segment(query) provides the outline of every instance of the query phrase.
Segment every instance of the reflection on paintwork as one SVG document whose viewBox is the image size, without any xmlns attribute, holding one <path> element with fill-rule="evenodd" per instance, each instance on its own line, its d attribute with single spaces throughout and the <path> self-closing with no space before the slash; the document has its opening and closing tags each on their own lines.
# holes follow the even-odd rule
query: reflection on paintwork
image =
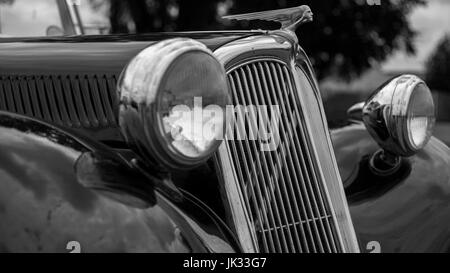
<svg viewBox="0 0 450 273">
<path fill-rule="evenodd" d="M 426 147 L 414 156 L 410 157 L 411 171 L 409 176 L 382 195 L 375 198 L 366 198 L 355 203 L 349 202 L 349 206 L 352 218 L 360 244 L 364 246 L 371 241 L 376 241 L 380 243 L 382 252 L 450 252 L 450 149 L 437 139 L 432 138 Z M 362 125 L 354 125 L 332 132 L 333 143 L 342 177 L 348 187 L 355 179 L 350 175 L 357 166 L 364 155 L 368 155 L 380 148 L 370 137 Z M 383 183 L 383 178 L 379 178 L 379 183 Z"/>
<path fill-rule="evenodd" d="M 257 35 L 264 32 L 260 31 L 224 32 L 205 32 L 167 33 L 132 35 L 86 36 L 58 37 L 50 37 L 33 39 L 29 38 L 3 38 L 3 43 L 0 44 L 0 75 L 36 75 L 38 70 L 40 75 L 114 75 L 118 77 L 122 70 L 130 60 L 145 48 L 161 40 L 179 37 L 189 37 L 203 43 L 213 51 L 228 42 L 244 37 Z"/>
<path fill-rule="evenodd" d="M 231 245 L 230 245 L 218 236 L 211 233 L 209 229 L 206 229 L 200 226 L 198 222 L 197 222 L 191 217 L 189 217 L 193 215 L 187 215 L 186 212 L 181 211 L 179 207 L 175 206 L 169 202 L 166 202 L 165 205 L 161 205 L 167 210 L 173 210 L 176 214 L 181 216 L 186 223 L 193 229 L 206 248 L 208 248 L 209 252 L 216 253 L 235 253 Z M 191 209 L 201 210 L 200 206 L 199 208 L 192 207 Z M 181 206 L 185 209 L 186 207 Z M 188 196 L 185 197 L 189 198 Z M 192 196 L 189 197 L 192 198 Z"/>
<path fill-rule="evenodd" d="M 171 195 L 159 192 L 157 183 L 144 174 L 147 170 L 135 168 L 121 156 L 109 148 L 84 137 L 74 135 L 47 124 L 15 114 L 0 112 L 0 203 L 0 252 L 68 252 L 67 243 L 78 242 L 82 252 L 194 252 L 223 251 L 232 252 L 239 247 L 231 232 L 215 214 L 197 199 L 187 193 L 183 194 L 184 198 L 175 198 Z M 136 198 L 144 201 L 145 205 L 141 206 L 127 202 Z"/>
<path fill-rule="evenodd" d="M 80 152 L 71 148 L 58 145 L 46 138 L 30 134 L 24 134 L 15 129 L 3 128 L 0 132 L 0 163 L 0 198 L 1 202 L 0 241 L 1 250 L 5 252 L 27 252 L 31 251 L 48 252 L 67 252 L 66 244 L 71 241 L 79 241 L 84 252 L 183 252 L 190 251 L 175 224 L 160 207 L 156 206 L 146 210 L 135 209 L 113 201 L 83 187 L 77 181 L 73 171 L 73 165 Z"/>
</svg>

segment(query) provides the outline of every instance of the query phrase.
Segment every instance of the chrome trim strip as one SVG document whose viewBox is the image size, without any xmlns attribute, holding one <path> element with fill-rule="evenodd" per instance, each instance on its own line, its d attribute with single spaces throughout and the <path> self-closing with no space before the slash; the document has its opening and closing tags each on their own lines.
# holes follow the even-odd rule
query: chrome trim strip
<svg viewBox="0 0 450 273">
<path fill-rule="evenodd" d="M 308 134 L 309 140 L 308 147 L 311 143 L 310 151 L 312 154 L 314 163 L 318 165 L 318 170 L 316 173 L 320 176 L 320 180 L 327 185 L 324 189 L 325 198 L 328 203 L 331 204 L 332 214 L 333 215 L 332 219 L 336 228 L 338 231 L 338 239 L 342 247 L 343 245 L 342 234 L 339 226 L 337 221 L 337 217 L 335 208 L 336 204 L 331 200 L 329 192 L 329 187 L 330 181 L 334 183 L 338 182 L 339 183 L 341 179 L 331 179 L 333 178 L 326 179 L 323 170 L 324 170 L 323 163 L 319 156 L 316 145 L 316 141 L 318 136 L 313 137 L 312 133 L 311 124 L 311 118 L 304 118 L 305 127 L 306 127 L 305 133 Z M 300 80 L 298 77 L 293 77 L 295 82 L 295 89 L 297 93 L 301 105 L 300 110 L 302 113 L 303 117 L 307 117 L 307 113 L 311 115 L 312 113 L 306 110 L 312 104 L 307 102 L 307 100 L 305 96 L 307 92 L 302 92 Z M 296 70 L 295 66 L 291 68 L 291 73 L 295 74 Z"/>
<path fill-rule="evenodd" d="M 342 182 L 334 152 L 323 106 L 317 83 L 311 71 L 306 71 L 294 62 L 292 65 L 293 71 L 301 70 L 304 74 L 314 92 L 314 98 L 311 102 L 311 98 L 307 99 L 308 92 L 297 92 L 302 95 L 303 95 L 305 100 L 302 100 L 304 109 L 304 111 L 313 114 L 312 105 L 316 104 L 319 109 L 317 123 L 314 123 L 318 130 L 323 130 L 324 134 L 319 134 L 315 137 L 310 139 L 315 142 L 314 149 L 317 150 L 317 147 L 325 147 L 329 155 L 332 162 L 328 165 L 332 166 L 334 178 L 324 180 L 327 185 L 328 192 L 335 192 L 336 194 L 330 195 L 334 210 L 337 217 L 336 218 L 345 252 L 354 253 L 360 251 L 356 235 L 350 214 Z M 325 136 L 325 146 L 319 140 L 320 135 Z M 324 164 L 324 160 L 318 160 L 318 164 L 321 165 L 321 170 L 325 170 L 322 166 Z M 296 76 L 297 88 L 300 88 L 301 84 L 299 79 Z M 312 130 L 307 130 L 311 137 Z M 307 122 L 312 126 L 310 118 Z M 343 206 L 339 208 L 338 204 L 343 204 Z M 321 126 L 316 126 L 319 122 Z M 306 66 L 310 69 L 309 65 Z M 323 121 L 320 123 L 319 120 Z M 308 101 L 311 103 L 306 103 Z"/>
<path fill-rule="evenodd" d="M 240 188 L 240 184 L 237 180 L 237 176 L 232 165 L 232 160 L 224 141 L 219 147 L 216 157 L 223 179 L 223 189 L 230 208 L 230 213 L 234 224 L 234 228 L 241 246 L 244 253 L 258 253 L 259 250 L 256 238 L 256 233 L 252 224 L 242 193 L 242 189 Z"/>
</svg>

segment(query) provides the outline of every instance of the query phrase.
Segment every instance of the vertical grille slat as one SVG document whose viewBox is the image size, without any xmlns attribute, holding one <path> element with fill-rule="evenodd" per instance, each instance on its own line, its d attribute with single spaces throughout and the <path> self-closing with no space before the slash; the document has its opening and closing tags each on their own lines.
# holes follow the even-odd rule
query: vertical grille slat
<svg viewBox="0 0 450 273">
<path fill-rule="evenodd" d="M 297 135 L 294 131 L 296 126 L 294 125 L 295 120 L 292 116 L 292 110 L 290 107 L 290 103 L 282 104 L 283 112 L 285 113 L 286 117 L 291 122 L 286 122 L 288 128 L 285 130 L 294 143 L 295 151 L 294 155 L 296 164 L 297 167 L 306 166 L 302 157 L 301 156 L 302 150 L 300 149 L 301 145 Z M 280 80 L 277 83 L 277 88 L 280 98 L 286 101 L 291 101 L 287 98 L 287 94 L 293 94 L 292 90 L 288 90 L 282 82 L 287 80 L 280 75 L 279 76 L 283 81 Z M 314 195 L 308 194 L 307 186 L 303 182 L 308 181 L 308 177 L 304 174 L 308 171 L 304 168 L 302 168 L 297 170 L 301 174 L 302 188 L 303 193 L 307 198 L 308 204 L 313 197 L 314 199 Z M 310 214 L 313 218 L 321 214 L 313 213 L 312 207 L 308 210 Z M 277 75 L 276 67 L 272 66 L 272 72 Z M 297 154 L 300 154 L 300 163 Z M 315 224 L 314 227 L 317 231 L 317 227 Z"/>
<path fill-rule="evenodd" d="M 297 199 L 294 194 L 294 191 L 292 185 L 292 178 L 289 172 L 286 172 L 288 177 L 287 178 L 289 190 L 292 196 L 290 198 L 285 188 L 284 191 L 285 197 L 288 201 L 289 212 L 291 215 L 291 223 L 295 223 L 301 219 L 300 213 L 298 209 L 298 204 Z M 293 225 L 294 231 L 294 235 L 296 238 L 297 246 L 301 252 L 302 248 L 300 241 L 296 225 Z M 263 90 L 267 97 L 269 97 L 267 93 L 267 88 L 262 89 L 261 85 L 257 76 L 256 68 L 253 64 L 252 67 L 255 72 L 254 76 L 257 80 L 258 89 Z M 268 102 L 265 101 L 264 96 L 261 96 L 263 105 L 268 105 L 272 104 L 270 101 Z M 284 166 L 287 165 L 285 160 L 286 156 L 284 153 L 284 149 L 282 149 L 282 157 L 284 160 Z M 304 237 L 304 233 L 302 225 L 299 225 L 300 234 Z M 294 219 L 293 215 L 294 213 L 291 207 L 291 200 L 292 202 L 292 207 L 294 207 L 295 211 L 296 218 Z M 296 173 L 292 172 L 294 176 L 295 181 L 297 181 Z M 277 165 L 280 166 L 280 162 L 277 156 Z M 289 165 L 291 172 L 292 170 L 292 164 Z M 307 245 L 302 246 L 306 249 L 308 249 Z M 282 126 L 281 130 L 283 131 L 284 129 Z M 284 136 L 285 140 L 287 138 Z"/>
<path fill-rule="evenodd" d="M 80 120 L 81 123 L 83 127 L 91 127 L 90 119 L 87 114 L 86 107 L 84 103 L 82 98 L 83 94 L 81 92 L 80 82 L 77 76 L 76 78 L 72 78 L 70 79 L 71 83 L 74 101 L 77 108 L 78 113 Z"/>
<path fill-rule="evenodd" d="M 275 100 L 274 105 L 278 105 L 282 108 L 284 120 L 281 124 L 281 131 L 283 135 L 285 133 L 284 129 L 285 129 L 283 125 L 286 124 L 290 124 L 286 119 L 287 112 L 285 108 L 285 104 L 283 103 L 280 104 L 278 100 L 276 95 L 274 93 L 274 96 Z M 279 86 L 277 89 L 275 86 L 272 79 L 273 72 L 272 67 L 273 64 L 269 64 L 265 63 L 264 64 L 265 71 L 270 80 L 270 87 L 275 93 L 275 90 L 279 90 Z M 321 233 L 320 226 L 318 227 L 316 222 L 313 222 L 313 226 L 318 240 L 317 241 L 318 247 L 320 252 L 325 252 L 322 240 L 320 240 L 320 235 Z M 310 194 L 309 197 L 310 200 L 313 200 L 313 208 L 316 209 L 317 207 L 315 203 L 315 201 L 314 194 Z M 319 215 L 314 209 L 312 212 L 312 217 L 315 218 Z M 284 141 L 288 142 L 287 138 L 284 138 Z"/>
<path fill-rule="evenodd" d="M 25 114 L 32 116 L 34 115 L 32 106 L 30 100 L 31 100 L 28 88 L 27 81 L 25 78 L 20 78 L 19 80 L 18 78 L 19 84 L 19 90 L 21 94 L 23 101 L 25 112 Z"/>
<path fill-rule="evenodd" d="M 236 157 L 238 153 L 237 154 L 236 146 L 233 142 L 231 145 L 231 149 L 228 149 L 228 153 Z M 244 191 L 243 195 L 247 209 L 248 210 L 250 211 L 250 202 L 246 193 L 246 191 Z M 267 252 L 269 250 L 268 246 L 268 242 L 266 236 L 263 236 L 262 241 L 264 249 Z M 243 171 L 242 171 L 240 166 L 238 165 L 237 164 L 236 168 L 239 178 L 243 179 Z M 256 217 L 256 221 L 257 219 L 258 223 L 262 223 L 262 216 L 259 210 L 258 211 Z M 258 207 L 255 199 L 253 197 L 252 199 L 252 203 L 254 207 Z M 253 187 L 249 187 L 251 188 L 252 196 L 255 196 L 254 192 Z M 254 222 L 253 215 L 249 215 L 253 223 Z M 232 131 L 230 127 L 228 127 L 228 131 Z"/>
<path fill-rule="evenodd" d="M 293 197 L 293 202 L 292 206 L 294 207 L 295 211 L 296 221 L 300 221 L 302 219 L 301 214 L 299 210 L 298 201 L 292 188 L 289 189 Z M 259 75 L 258 70 L 258 68 L 254 65 L 256 64 L 251 64 L 253 75 L 257 84 L 257 90 L 265 90 L 267 89 L 262 89 L 262 86 L 258 76 Z M 294 224 L 294 229 L 295 235 L 297 240 L 299 240 L 299 235 L 302 238 L 306 238 L 305 233 L 303 228 L 303 224 L 298 226 L 301 235 L 297 234 L 296 226 Z M 305 251 L 309 251 L 308 244 L 304 244 L 298 243 L 298 247 L 300 252 L 302 252 L 304 248 Z M 303 215 L 306 215 L 304 203 L 301 197 L 301 195 L 299 199 L 301 206 Z M 264 99 L 264 96 L 261 96 L 263 104 L 267 105 L 267 103 Z M 295 181 L 297 181 L 297 177 L 294 177 Z M 293 185 L 289 182 L 289 186 Z M 289 166 L 292 168 L 292 165 Z M 264 132 L 266 131 L 264 128 Z M 295 175 L 295 171 L 293 174 Z"/>
<path fill-rule="evenodd" d="M 323 236 L 325 229 L 325 228 L 320 220 L 319 222 L 319 226 L 321 231 L 322 236 L 320 236 L 324 239 L 326 248 L 325 251 L 327 252 L 331 252 L 330 245 L 329 241 L 327 236 Z M 280 81 L 278 81 L 277 85 L 277 89 L 279 93 L 283 93 L 285 95 L 279 94 L 280 97 L 286 99 L 284 100 L 289 101 L 287 97 L 286 96 L 288 92 L 284 85 L 282 90 L 281 86 L 284 84 Z M 289 103 L 281 105 L 286 108 L 288 109 L 284 112 L 286 112 L 288 117 L 293 121 L 292 114 L 292 110 Z M 278 68 L 277 70 L 274 64 L 272 64 L 271 67 L 272 73 L 277 76 L 277 72 L 280 72 Z M 311 190 L 313 192 L 312 196 L 318 196 L 319 201 L 323 206 L 322 198 L 319 191 L 319 197 L 317 193 Z M 320 211 L 319 213 L 316 209 L 316 214 L 319 218 L 321 214 L 322 215 L 326 215 L 328 213 L 324 210 Z M 288 94 L 293 94 L 292 89 L 290 89 Z M 294 142 L 299 143 L 298 139 L 297 138 Z M 311 161 L 310 163 L 311 167 L 313 164 Z M 314 172 L 312 172 L 313 177 L 314 176 Z M 303 135 L 305 135 L 305 132 L 303 132 Z M 279 66 L 278 63 L 277 66 Z"/>
<path fill-rule="evenodd" d="M 263 79 L 265 79 L 264 90 L 266 90 L 270 98 L 272 96 L 274 101 L 270 100 L 270 104 L 279 106 L 283 110 L 283 104 L 280 105 L 278 101 L 276 100 L 275 89 L 269 67 L 266 61 L 260 67 L 261 74 Z M 317 243 L 312 245 L 313 251 L 317 251 L 316 249 L 321 252 L 323 252 L 322 242 L 319 239 L 320 237 L 316 222 L 312 222 L 312 228 L 314 232 L 313 234 L 316 236 L 316 240 L 311 241 Z M 284 122 L 281 122 L 280 130 L 283 137 L 284 143 L 289 143 L 287 139 L 284 134 L 284 123 L 287 123 L 285 119 Z M 309 207 L 310 217 L 314 218 L 315 216 L 312 209 L 310 205 L 310 197 L 306 199 L 306 203 Z M 283 112 L 281 116 L 285 118 L 285 113 Z"/>
<path fill-rule="evenodd" d="M 243 156 L 246 162 L 251 162 L 252 172 L 246 169 L 247 175 L 251 181 L 250 188 L 254 188 L 252 187 L 255 186 L 257 194 L 253 194 L 250 198 L 258 198 L 259 206 L 257 206 L 253 209 L 259 210 L 260 207 L 263 211 L 262 213 L 265 218 L 262 223 L 266 223 L 267 227 L 266 228 L 268 231 L 269 227 L 269 218 L 271 223 L 275 223 L 273 212 L 273 210 L 270 205 L 266 197 L 268 193 L 262 194 L 261 187 L 257 180 L 258 179 L 253 180 L 253 176 L 257 177 L 258 173 L 254 165 L 254 160 L 252 156 L 249 142 L 244 141 L 245 145 L 245 152 L 241 150 L 241 156 Z M 268 237 L 272 239 L 270 241 L 272 249 L 273 248 L 277 247 L 277 249 L 281 250 L 281 247 L 278 233 L 276 232 L 273 240 L 271 236 Z M 232 89 L 236 104 L 239 105 L 240 101 L 236 91 L 233 78 L 231 78 L 232 84 Z M 244 120 L 242 114 L 238 115 L 240 124 L 244 124 Z M 250 161 L 246 161 L 246 153 L 250 157 Z M 242 89 L 239 83 L 237 88 L 238 89 Z M 265 186 L 263 184 L 263 190 L 266 190 Z M 238 134 L 240 134 L 240 130 L 237 130 Z"/>
<path fill-rule="evenodd" d="M 8 110 L 6 102 L 6 96 L 4 86 L 4 81 L 2 77 L 0 80 L 0 110 L 5 111 L 7 111 Z"/>
<path fill-rule="evenodd" d="M 63 90 L 61 84 L 61 82 L 59 78 L 54 78 L 56 79 L 52 79 L 54 89 L 56 96 L 57 104 L 59 107 L 61 119 L 64 125 L 65 126 L 72 127 L 72 121 L 69 117 L 68 108 L 67 104 L 64 98 Z"/>
<path fill-rule="evenodd" d="M 283 217 L 283 222 L 287 222 L 286 217 L 286 211 L 280 197 L 275 195 L 275 191 L 273 188 L 278 186 L 278 184 L 273 182 L 274 178 L 274 174 L 268 174 L 268 165 L 265 157 L 261 157 L 263 164 L 261 164 L 261 160 L 258 154 L 257 146 L 255 142 L 252 142 L 253 146 L 253 151 L 257 160 L 257 164 L 259 168 L 263 170 L 263 173 L 260 172 L 263 182 L 263 188 L 267 189 L 269 187 L 268 193 L 270 194 L 268 202 L 273 204 L 275 210 L 275 214 L 277 223 L 276 225 L 280 226 L 283 225 L 281 217 Z M 275 230 L 274 233 L 279 233 L 284 252 L 288 252 L 288 245 L 286 239 L 286 233 L 284 230 Z M 239 74 L 235 74 L 241 77 L 244 84 L 245 90 L 249 90 L 248 83 L 244 71 L 241 69 L 238 70 Z M 246 102 L 251 100 L 248 92 L 243 93 L 241 90 L 241 96 L 243 100 L 243 105 L 250 105 Z M 249 127 L 257 129 L 257 124 L 254 124 L 257 122 L 256 117 L 252 111 L 250 111 L 252 115 L 250 119 L 253 124 Z M 275 171 L 275 167 L 271 163 L 271 169 Z M 269 181 L 265 181 L 264 176 L 266 176 Z M 287 236 L 291 238 L 290 231 L 287 235 Z M 258 132 L 253 132 L 254 136 Z M 278 193 L 280 191 L 276 191 Z"/>
<path fill-rule="evenodd" d="M 325 211 L 326 209 L 324 203 L 325 202 L 322 191 L 321 191 L 316 172 L 311 172 L 312 177 L 313 176 L 317 194 L 320 195 L 318 199 L 323 213 L 327 213 Z M 333 238 L 333 235 L 331 229 L 331 225 L 329 219 L 327 219 L 329 218 L 325 219 L 325 226 L 328 237 Z M 307 144 L 307 140 L 303 139 L 307 156 L 309 155 L 308 159 L 311 165 L 314 165 L 310 155 L 311 155 Z M 337 251 L 335 240 L 331 240 L 331 242 L 330 243 L 333 251 Z M 297 116 L 297 117 L 301 117 L 300 115 L 300 111 L 297 106 L 293 108 L 295 108 L 294 110 Z M 286 80 L 289 89 L 293 91 L 293 87 L 290 81 Z M 289 73 L 286 68 L 283 68 L 285 77 L 289 77 Z M 295 96 L 295 92 L 290 92 L 291 96 L 292 94 L 292 99 L 296 100 L 299 98 Z M 303 136 L 306 136 L 305 128 L 301 127 L 302 133 L 299 135 Z M 295 103 L 294 106 L 296 106 Z"/>
<path fill-rule="evenodd" d="M 96 114 L 94 110 L 95 107 L 92 101 L 92 96 L 89 87 L 88 81 L 85 76 L 80 78 L 78 78 L 80 87 L 81 87 L 81 97 L 83 101 L 83 105 L 85 106 L 86 113 L 91 126 L 96 128 L 100 126 L 99 121 L 96 116 Z"/>
<path fill-rule="evenodd" d="M 80 112 L 76 110 L 74 98 L 74 94 L 72 93 L 72 89 L 70 83 L 70 78 L 68 77 L 63 79 L 62 80 L 62 92 L 64 96 L 65 101 L 67 105 L 67 107 L 68 113 L 72 122 L 72 126 L 76 128 L 77 128 L 81 127 L 81 123 L 79 118 Z"/>
<path fill-rule="evenodd" d="M 116 124 L 116 120 L 113 107 L 113 102 L 111 99 L 109 91 L 108 93 L 108 88 L 107 83 L 105 77 L 102 77 L 96 81 L 99 83 L 99 88 L 101 97 L 101 101 L 104 107 L 105 111 L 106 117 L 109 123 L 114 125 Z"/>
<path fill-rule="evenodd" d="M 311 143 L 305 127 L 305 120 L 300 107 L 299 98 L 294 87 L 293 78 L 285 63 L 274 59 L 249 61 L 228 71 L 228 80 L 231 87 L 233 102 L 237 109 L 247 106 L 248 113 L 235 114 L 237 127 L 231 128 L 239 138 L 226 141 L 225 145 L 231 157 L 250 218 L 253 223 L 259 250 L 266 252 L 341 252 L 341 247 L 338 240 L 336 228 L 330 204 L 324 193 L 325 185 L 320 176 L 314 153 L 309 147 Z M 260 138 L 248 139 L 253 134 L 246 134 L 247 138 L 242 139 L 242 133 L 254 133 L 253 129 L 266 134 L 267 129 L 266 124 L 261 124 L 261 113 L 271 122 L 276 112 L 280 114 L 279 119 L 278 134 L 280 142 L 278 148 L 272 151 L 264 151 L 260 149 L 263 143 Z M 251 107 L 266 106 L 267 111 Z M 258 117 L 254 116 L 253 109 L 257 109 Z M 278 111 L 273 110 L 270 106 L 278 106 Z"/>
<path fill-rule="evenodd" d="M 43 80 L 45 85 L 46 94 L 48 95 L 48 100 L 50 111 L 52 117 L 52 121 L 58 125 L 62 125 L 62 121 L 60 115 L 59 108 L 56 101 L 56 95 L 54 91 L 53 84 L 53 83 L 50 77 L 46 76 L 45 76 Z"/>
<path fill-rule="evenodd" d="M 117 126 L 118 102 L 115 86 L 115 76 L 98 76 L 94 75 L 90 76 L 55 75 L 33 76 L 25 75 L 27 76 L 5 76 L 0 77 L 0 110 L 21 114 L 40 119 L 54 124 L 72 128 L 100 129 Z"/>
<path fill-rule="evenodd" d="M 269 228 L 268 223 L 269 223 L 267 210 L 266 209 L 266 205 L 261 196 L 261 191 L 258 184 L 253 181 L 253 176 L 249 170 L 247 164 L 244 164 L 244 166 L 246 177 L 241 174 L 239 178 L 243 181 L 250 180 L 250 185 L 244 185 L 243 189 L 250 188 L 251 193 L 254 198 L 252 198 L 254 208 L 249 210 L 255 211 L 258 218 L 258 223 L 255 224 L 261 229 Z M 234 155 L 235 158 L 243 157 L 244 162 L 254 162 L 252 161 L 247 161 L 245 150 L 241 142 L 234 142 L 230 145 L 233 147 L 238 146 L 240 149 L 240 157 L 236 152 Z M 238 104 L 235 86 L 233 78 L 229 76 L 230 84 L 234 97 L 233 98 L 235 104 Z M 269 242 L 271 250 L 275 248 L 274 240 L 272 236 L 268 236 L 268 241 L 266 236 L 263 232 L 262 236 L 265 242 Z M 238 139 L 241 139 L 240 130 L 236 130 Z M 246 149 L 249 150 L 249 146 L 246 141 Z M 255 188 L 258 192 L 258 194 L 255 193 Z M 239 122 L 243 122 L 240 119 Z M 262 210 L 262 213 L 259 211 Z M 239 116 L 240 118 L 243 116 Z M 252 174 L 256 174 L 255 172 Z M 249 199 L 247 196 L 247 200 Z"/>
<path fill-rule="evenodd" d="M 13 94 L 13 98 L 16 111 L 20 114 L 25 114 L 25 113 L 21 96 L 21 94 L 18 81 L 17 80 L 17 79 L 12 80 L 10 79 L 11 84 L 10 86 Z"/>
<path fill-rule="evenodd" d="M 306 185 L 307 191 L 309 195 L 310 200 L 312 200 L 313 204 L 313 212 L 312 210 L 313 219 L 320 219 L 321 214 L 318 209 L 317 202 L 316 198 L 320 198 L 314 190 L 311 184 L 311 177 L 315 173 L 310 171 L 309 174 L 309 179 L 306 180 Z M 323 236 L 325 230 L 321 221 L 315 221 L 313 222 L 319 241 L 319 248 L 321 252 L 329 251 L 329 245 L 328 238 Z M 297 148 L 301 146 L 306 148 L 305 141 L 297 143 Z M 312 166 L 312 162 L 308 162 L 310 166 Z M 306 149 L 302 149 L 304 154 L 305 150 Z M 273 69 L 272 65 L 272 73 L 274 73 Z M 304 135 L 304 132 L 301 133 Z M 306 164 L 305 162 L 305 166 L 307 166 Z"/>
<path fill-rule="evenodd" d="M 31 98 L 31 102 L 33 106 L 34 113 L 34 117 L 41 119 L 43 118 L 43 113 L 42 115 L 41 107 L 38 96 L 38 92 L 36 88 L 36 83 L 34 78 L 29 78 L 27 81 L 29 92 Z"/>
<path fill-rule="evenodd" d="M 277 189 L 276 191 L 278 199 L 281 204 L 281 207 L 284 218 L 284 223 L 287 228 L 286 229 L 289 238 L 289 242 L 291 242 L 289 246 L 291 252 L 296 252 L 296 246 L 301 252 L 301 247 L 298 236 L 297 228 L 295 225 L 293 226 L 294 230 L 292 233 L 289 224 L 295 222 L 289 196 L 286 186 L 291 180 L 290 174 L 287 172 L 283 172 L 278 155 L 275 155 L 275 161 L 271 153 L 269 153 L 267 158 L 270 164 L 272 170 L 278 170 L 281 179 L 281 183 L 272 182 Z M 258 97 L 254 82 L 253 81 L 253 76 L 248 66 L 245 69 L 249 76 L 251 88 L 250 88 L 253 100 L 258 105 L 270 105 L 265 102 L 263 95 L 259 99 Z M 264 126 L 260 128 L 266 133 Z M 295 200 L 293 206 L 297 206 L 296 201 Z M 294 244 L 294 237 L 296 241 L 296 244 Z M 262 156 L 263 160 L 266 158 Z M 288 180 L 288 183 L 284 182 Z M 276 168 L 274 167 L 276 164 Z"/>
<path fill-rule="evenodd" d="M 36 79 L 37 85 L 37 90 L 38 96 L 40 103 L 41 108 L 43 112 L 43 119 L 47 121 L 52 122 L 52 117 L 50 114 L 50 108 L 47 101 L 46 89 L 44 85 L 44 81 L 43 81 L 42 77 L 40 77 Z"/>
<path fill-rule="evenodd" d="M 106 79 L 108 90 L 108 94 L 109 92 L 112 108 L 114 113 L 118 113 L 119 109 L 119 97 L 117 94 L 117 90 L 116 85 L 117 81 L 115 77 L 113 76 L 109 77 L 106 77 Z"/>
<path fill-rule="evenodd" d="M 11 86 L 11 82 L 9 78 L 4 78 L 4 88 L 6 100 L 7 110 L 12 112 L 16 112 L 15 102 L 14 101 L 13 92 Z"/>
<path fill-rule="evenodd" d="M 97 85 L 97 81 L 93 78 L 91 77 L 87 79 L 90 88 L 90 92 L 92 96 L 93 103 L 96 116 L 99 121 L 100 126 L 106 126 L 108 125 L 108 121 L 107 121 L 100 96 L 100 92 L 98 87 Z"/>
</svg>

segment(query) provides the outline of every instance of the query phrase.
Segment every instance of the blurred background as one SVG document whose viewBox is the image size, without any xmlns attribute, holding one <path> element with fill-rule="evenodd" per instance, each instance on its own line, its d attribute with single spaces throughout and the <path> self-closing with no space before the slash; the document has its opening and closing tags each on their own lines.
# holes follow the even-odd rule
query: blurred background
<svg viewBox="0 0 450 273">
<path fill-rule="evenodd" d="M 203 30 L 254 29 L 278 29 L 277 24 L 262 22 L 232 22 L 221 19 L 222 15 L 284 8 L 307 4 L 312 8 L 314 15 L 314 22 L 301 27 L 297 34 L 302 46 L 310 56 L 319 80 L 330 127 L 334 128 L 346 124 L 346 110 L 355 103 L 364 100 L 378 85 L 401 73 L 414 73 L 425 79 L 433 91 L 437 110 L 438 121 L 435 135 L 450 144 L 450 0 L 444 0 L 285 0 L 129 0 L 66 0 L 72 5 L 76 6 L 79 13 L 72 15 L 80 17 L 85 34 L 113 34 Z M 57 0 L 0 0 L 0 36 L 40 36 L 60 34 L 61 21 L 58 15 Z"/>
</svg>

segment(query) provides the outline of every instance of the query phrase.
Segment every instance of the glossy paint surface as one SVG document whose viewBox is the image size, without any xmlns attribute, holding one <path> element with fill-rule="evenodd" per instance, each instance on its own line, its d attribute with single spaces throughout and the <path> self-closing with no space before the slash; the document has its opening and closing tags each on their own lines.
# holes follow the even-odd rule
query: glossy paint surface
<svg viewBox="0 0 450 273">
<path fill-rule="evenodd" d="M 362 252 L 369 252 L 373 250 L 372 245 L 379 243 L 381 252 L 450 252 L 450 149 L 436 138 L 432 138 L 426 147 L 414 156 L 402 160 L 404 165 L 397 173 L 387 177 L 380 177 L 375 175 L 363 164 L 368 157 L 380 148 L 361 124 L 341 128 L 331 133 L 336 156 L 349 203 L 350 211 Z"/>
<path fill-rule="evenodd" d="M 118 76 L 126 64 L 143 49 L 161 40 L 178 37 L 188 37 L 204 43 L 209 49 L 214 50 L 224 44 L 237 39 L 258 34 L 259 32 L 242 31 L 244 32 L 205 32 L 167 33 L 140 35 L 79 36 L 55 38 L 0 38 L 0 75 L 20 75 L 24 76 L 31 75 L 80 75 L 101 74 Z"/>
<path fill-rule="evenodd" d="M 227 243 L 227 239 L 233 240 L 218 220 L 203 205 L 187 194 L 176 204 L 158 191 L 148 194 L 154 185 L 144 184 L 139 187 L 133 187 L 137 193 L 127 190 L 129 182 L 96 175 L 95 170 L 101 174 L 101 169 L 90 168 L 87 164 L 77 164 L 81 156 L 91 152 L 104 152 L 105 156 L 99 157 L 102 168 L 108 168 L 113 166 L 123 173 L 127 168 L 126 164 L 119 163 L 119 158 L 101 150 L 102 146 L 69 135 L 43 123 L 10 114 L 0 113 L 0 252 L 70 252 L 75 249 L 84 252 L 206 252 L 210 251 L 233 252 L 233 248 Z M 137 173 L 130 183 L 151 183 Z M 80 166 L 84 169 L 85 179 L 80 180 L 77 173 Z M 106 173 L 114 174 L 114 169 L 109 169 Z M 145 188 L 147 194 L 137 194 Z"/>
</svg>

